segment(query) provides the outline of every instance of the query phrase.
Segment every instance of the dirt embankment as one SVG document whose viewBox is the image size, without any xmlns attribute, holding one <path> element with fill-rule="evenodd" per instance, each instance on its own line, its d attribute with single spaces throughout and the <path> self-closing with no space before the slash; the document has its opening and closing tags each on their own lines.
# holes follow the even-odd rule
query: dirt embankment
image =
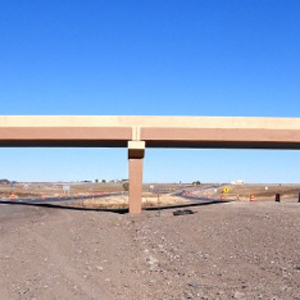
<svg viewBox="0 0 300 300">
<path fill-rule="evenodd" d="M 145 212 L 141 215 L 137 216 L 108 213 L 26 207 L 15 212 L 7 211 L 11 206 L 1 205 L 0 230 L 0 299 L 135 299 L 139 300 L 186 299 L 300 299 L 300 205 L 283 203 L 236 203 L 195 207 L 196 214 L 174 217 L 171 209 L 160 212 Z"/>
</svg>

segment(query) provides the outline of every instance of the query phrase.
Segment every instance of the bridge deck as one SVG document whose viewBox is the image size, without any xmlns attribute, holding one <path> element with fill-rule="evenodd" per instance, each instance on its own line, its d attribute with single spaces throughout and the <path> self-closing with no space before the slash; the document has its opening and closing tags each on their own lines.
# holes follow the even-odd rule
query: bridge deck
<svg viewBox="0 0 300 300">
<path fill-rule="evenodd" d="M 210 117 L 173 117 L 113 116 L 0 116 L 0 146 L 11 147 L 128 147 L 129 177 L 129 209 L 131 213 L 141 213 L 143 166 L 145 147 L 192 148 L 255 148 L 300 149 L 300 119 L 274 118 Z"/>
<path fill-rule="evenodd" d="M 268 148 L 289 149 L 300 149 L 300 118 L 255 118 L 233 117 L 177 117 L 159 116 L 155 117 L 149 116 L 0 116 L 0 146 L 9 147 L 127 147 L 128 140 L 146 141 L 146 147 L 191 148 Z"/>
</svg>

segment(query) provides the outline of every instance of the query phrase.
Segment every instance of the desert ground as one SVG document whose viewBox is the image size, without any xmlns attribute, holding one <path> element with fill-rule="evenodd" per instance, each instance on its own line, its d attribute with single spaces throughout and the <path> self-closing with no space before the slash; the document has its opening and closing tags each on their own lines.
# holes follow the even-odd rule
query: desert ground
<svg viewBox="0 0 300 300">
<path fill-rule="evenodd" d="M 150 207 L 186 204 L 194 200 L 215 200 L 244 201 L 249 201 L 252 195 L 254 202 L 275 201 L 275 194 L 280 194 L 280 200 L 284 202 L 295 201 L 297 202 L 300 196 L 300 185 L 292 184 L 247 184 L 239 185 L 210 183 L 198 185 L 184 184 L 158 184 L 144 184 L 142 204 L 144 208 Z M 15 196 L 13 202 L 32 200 L 39 198 L 46 203 L 51 203 L 51 198 L 56 198 L 58 200 L 64 197 L 69 197 L 68 201 L 59 201 L 60 205 L 71 207 L 79 207 L 97 209 L 124 209 L 128 208 L 128 193 L 124 188 L 122 182 L 107 183 L 81 182 L 72 182 L 70 183 L 17 183 L 13 185 L 0 185 L 0 201 L 10 200 L 11 195 Z"/>
<path fill-rule="evenodd" d="M 145 211 L 140 215 L 121 214 L 101 211 L 64 208 L 0 204 L 0 300 L 29 299 L 152 299 L 156 300 L 167 299 L 183 300 L 190 299 L 300 299 L 300 205 L 297 201 L 298 186 L 286 187 L 278 186 L 267 189 L 258 186 L 256 194 L 267 192 L 269 196 L 256 201 L 248 202 L 249 189 L 244 192 L 246 198 L 227 202 L 189 207 L 195 214 L 173 216 L 175 208 L 156 211 Z M 220 185 L 215 193 L 215 187 L 180 187 L 180 191 L 202 196 L 208 191 L 219 195 Z M 274 202 L 273 195 L 278 189 L 287 194 L 280 203 Z M 235 187 L 231 187 L 227 196 L 236 197 Z M 241 196 L 241 190 L 246 188 L 237 187 Z M 168 196 L 176 191 L 170 189 Z"/>
</svg>

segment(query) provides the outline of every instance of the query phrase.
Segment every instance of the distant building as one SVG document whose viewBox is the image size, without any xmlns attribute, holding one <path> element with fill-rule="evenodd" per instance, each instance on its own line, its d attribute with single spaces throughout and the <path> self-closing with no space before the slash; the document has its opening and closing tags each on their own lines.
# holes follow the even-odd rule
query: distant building
<svg viewBox="0 0 300 300">
<path fill-rule="evenodd" d="M 242 185 L 246 183 L 242 180 L 235 180 L 237 181 L 232 181 L 231 184 L 234 185 Z"/>
</svg>

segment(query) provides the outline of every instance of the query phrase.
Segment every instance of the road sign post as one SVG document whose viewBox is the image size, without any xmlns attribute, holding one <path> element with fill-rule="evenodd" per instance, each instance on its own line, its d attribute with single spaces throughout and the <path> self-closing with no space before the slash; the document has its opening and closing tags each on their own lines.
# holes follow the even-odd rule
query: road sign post
<svg viewBox="0 0 300 300">
<path fill-rule="evenodd" d="M 64 195 L 65 194 L 71 195 L 70 194 L 70 190 L 71 190 L 70 186 L 63 186 Z"/>
</svg>

